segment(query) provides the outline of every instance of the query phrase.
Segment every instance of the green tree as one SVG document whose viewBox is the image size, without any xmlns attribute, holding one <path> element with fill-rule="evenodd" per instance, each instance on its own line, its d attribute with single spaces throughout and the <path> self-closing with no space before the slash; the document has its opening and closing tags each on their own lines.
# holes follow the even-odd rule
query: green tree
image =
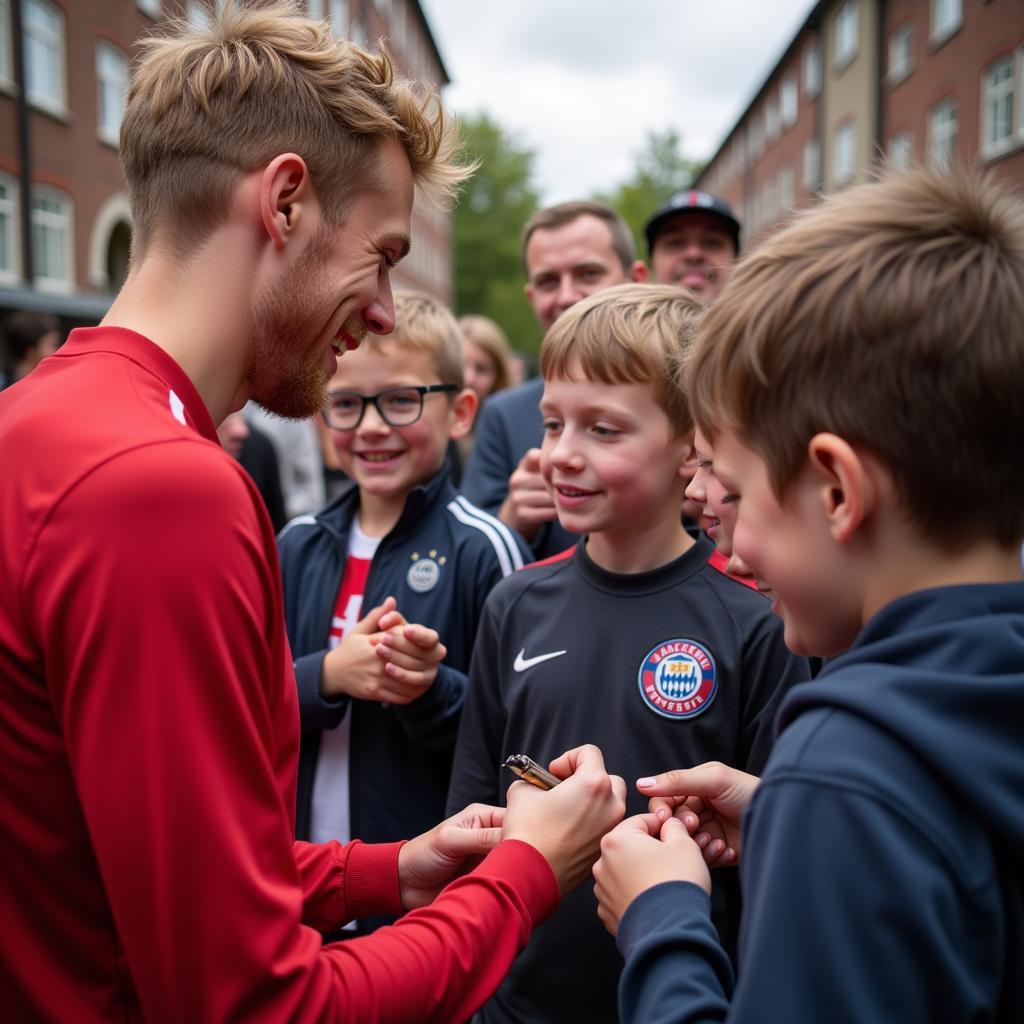
<svg viewBox="0 0 1024 1024">
<path fill-rule="evenodd" d="M 638 255 L 645 259 L 647 255 L 643 226 L 658 206 L 676 192 L 689 188 L 702 169 L 702 164 L 688 159 L 682 154 L 680 134 L 671 128 L 661 132 L 649 133 L 644 147 L 638 155 L 632 175 L 616 189 L 598 197 L 618 210 L 632 230 L 637 244 Z"/>
<path fill-rule="evenodd" d="M 514 348 L 537 351 L 541 334 L 523 292 L 524 278 L 520 257 L 520 233 L 525 222 L 538 207 L 538 196 L 532 181 L 534 155 L 489 116 L 481 113 L 462 120 L 462 135 L 468 156 L 480 159 L 480 168 L 465 187 L 453 217 L 455 307 L 457 314 L 476 313 L 491 317 L 505 330 Z"/>
</svg>

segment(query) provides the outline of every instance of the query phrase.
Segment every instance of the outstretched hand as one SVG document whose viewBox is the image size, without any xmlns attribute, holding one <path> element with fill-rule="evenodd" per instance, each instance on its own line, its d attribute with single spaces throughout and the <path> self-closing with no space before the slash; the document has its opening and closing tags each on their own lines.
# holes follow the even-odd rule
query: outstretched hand
<svg viewBox="0 0 1024 1024">
<path fill-rule="evenodd" d="M 681 821 L 703 853 L 705 861 L 711 866 L 728 866 L 739 862 L 742 845 L 741 818 L 760 782 L 758 777 L 716 762 L 710 762 L 693 768 L 670 771 L 655 777 L 637 780 L 637 789 L 650 797 L 649 809 L 661 823 L 673 816 Z"/>
<path fill-rule="evenodd" d="M 431 830 L 411 840 L 400 849 L 398 860 L 399 881 L 402 908 L 408 910 L 428 905 L 447 884 L 474 868 L 483 856 L 501 841 L 505 809 L 481 804 L 473 804 L 437 825 Z"/>
</svg>

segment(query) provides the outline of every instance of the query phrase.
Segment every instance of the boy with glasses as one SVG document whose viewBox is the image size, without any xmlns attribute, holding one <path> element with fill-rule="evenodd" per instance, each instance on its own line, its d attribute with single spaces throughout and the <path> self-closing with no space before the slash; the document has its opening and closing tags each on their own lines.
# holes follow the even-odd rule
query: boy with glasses
<svg viewBox="0 0 1024 1024">
<path fill-rule="evenodd" d="M 320 842 L 358 837 L 368 842 L 392 842 L 419 833 L 443 817 L 456 730 L 464 696 L 470 654 L 483 601 L 496 582 L 521 566 L 528 549 L 507 527 L 454 492 L 445 463 L 447 445 L 470 430 L 476 409 L 476 396 L 463 386 L 461 337 L 456 321 L 444 307 L 428 297 L 409 293 L 394 297 L 399 328 L 387 339 L 368 335 L 358 350 L 347 353 L 330 383 L 324 414 L 340 463 L 354 483 L 317 515 L 294 520 L 279 537 L 287 627 L 297 678 L 302 730 L 298 784 L 297 837 Z M 367 931 L 384 920 L 361 920 L 358 930 Z"/>
</svg>

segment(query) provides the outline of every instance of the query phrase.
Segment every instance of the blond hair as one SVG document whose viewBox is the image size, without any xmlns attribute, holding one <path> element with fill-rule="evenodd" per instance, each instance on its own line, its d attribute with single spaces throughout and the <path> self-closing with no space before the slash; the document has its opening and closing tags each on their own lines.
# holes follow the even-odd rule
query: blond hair
<svg viewBox="0 0 1024 1024">
<path fill-rule="evenodd" d="M 418 351 L 427 353 L 442 383 L 455 385 L 460 389 L 464 386 L 462 340 L 458 324 L 448 308 L 428 295 L 411 291 L 398 291 L 393 295 L 397 325 L 391 335 L 381 336 L 368 333 L 360 345 L 379 352 L 385 347 L 396 352 Z"/>
<path fill-rule="evenodd" d="M 924 537 L 949 549 L 979 537 L 1016 544 L 1024 533 L 1024 475 L 1019 464 L 1024 425 L 1024 204 L 990 180 L 957 168 L 942 172 L 917 168 L 907 173 L 886 172 L 881 181 L 848 189 L 807 212 L 741 262 L 706 317 L 688 369 L 687 387 L 698 425 L 712 439 L 723 428 L 747 443 L 763 457 L 778 499 L 806 464 L 807 443 L 818 432 L 832 432 L 875 455 L 890 472 L 906 515 Z"/>
<path fill-rule="evenodd" d="M 333 38 L 327 25 L 302 16 L 294 0 L 276 0 L 256 6 L 243 6 L 240 0 L 229 0 L 207 28 L 194 28 L 182 19 L 172 20 L 170 33 L 142 40 L 121 126 L 121 154 L 131 198 L 136 250 L 144 252 L 158 223 L 177 252 L 192 252 L 225 217 L 232 190 L 243 176 L 284 152 L 295 152 L 305 160 L 314 190 L 328 220 L 340 224 L 354 195 L 375 183 L 378 167 L 377 146 L 381 140 L 398 140 L 406 150 L 419 192 L 436 205 L 447 204 L 474 166 L 458 164 L 458 130 L 433 88 L 396 77 L 387 51 L 372 55 L 347 41 Z"/>
<path fill-rule="evenodd" d="M 574 304 L 557 319 L 548 332 L 541 347 L 541 373 L 545 379 L 575 379 L 577 375 L 609 384 L 626 383 L 651 384 L 659 406 L 666 412 L 678 437 L 692 428 L 693 422 L 686 394 L 679 384 L 680 369 L 696 332 L 704 308 L 689 292 L 667 285 L 625 284 L 604 289 Z"/>
<path fill-rule="evenodd" d="M 458 324 L 464 338 L 476 345 L 490 356 L 495 365 L 495 381 L 490 393 L 492 395 L 508 387 L 510 383 L 510 374 L 509 367 L 510 349 L 506 334 L 495 321 L 485 316 L 476 314 L 467 314 L 458 318 Z"/>
</svg>

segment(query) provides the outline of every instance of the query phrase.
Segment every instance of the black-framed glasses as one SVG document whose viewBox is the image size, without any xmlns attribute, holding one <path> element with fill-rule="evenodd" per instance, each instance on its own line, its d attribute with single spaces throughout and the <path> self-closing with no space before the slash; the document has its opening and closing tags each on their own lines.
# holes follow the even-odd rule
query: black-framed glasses
<svg viewBox="0 0 1024 1024">
<path fill-rule="evenodd" d="M 329 392 L 322 416 L 328 426 L 336 430 L 354 430 L 361 422 L 368 404 L 372 403 L 383 421 L 393 427 L 405 427 L 416 423 L 422 415 L 425 396 L 434 393 L 450 393 L 460 390 L 453 384 L 401 386 L 390 388 L 373 395 L 365 395 L 355 392 L 342 390 Z"/>
</svg>

